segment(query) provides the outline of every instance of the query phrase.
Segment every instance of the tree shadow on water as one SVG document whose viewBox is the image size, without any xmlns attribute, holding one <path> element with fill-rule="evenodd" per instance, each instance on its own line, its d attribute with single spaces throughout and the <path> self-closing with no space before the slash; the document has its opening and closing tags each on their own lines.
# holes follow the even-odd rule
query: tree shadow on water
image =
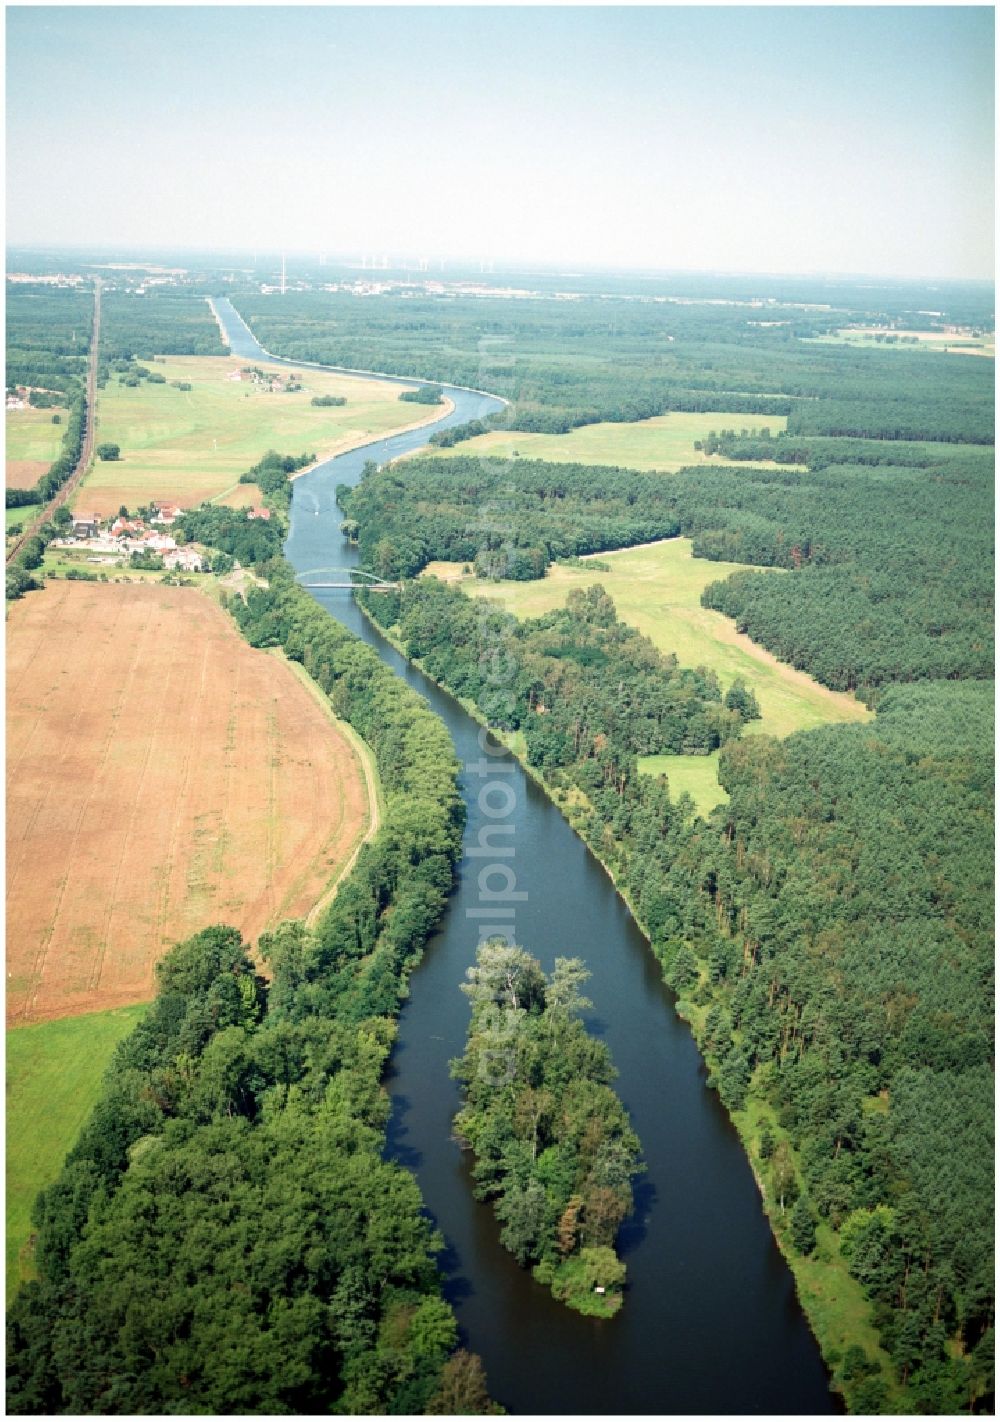
<svg viewBox="0 0 1000 1422">
<path fill-rule="evenodd" d="M 616 1250 L 623 1259 L 636 1251 L 645 1239 L 657 1196 L 656 1185 L 645 1176 L 639 1176 L 633 1183 L 634 1209 L 620 1227 L 616 1242 Z"/>
<path fill-rule="evenodd" d="M 408 1097 L 396 1095 L 392 1099 L 392 1110 L 386 1127 L 385 1142 L 382 1153 L 384 1159 L 391 1160 L 411 1171 L 417 1170 L 423 1161 L 423 1153 L 408 1141 L 409 1131 L 405 1118 L 410 1107 L 410 1101 Z"/>
<path fill-rule="evenodd" d="M 437 1256 L 438 1267 L 442 1276 L 443 1294 L 445 1299 L 452 1307 L 456 1307 L 475 1293 L 473 1282 L 461 1271 L 461 1260 L 452 1243 L 446 1239 L 443 1248 Z"/>
</svg>

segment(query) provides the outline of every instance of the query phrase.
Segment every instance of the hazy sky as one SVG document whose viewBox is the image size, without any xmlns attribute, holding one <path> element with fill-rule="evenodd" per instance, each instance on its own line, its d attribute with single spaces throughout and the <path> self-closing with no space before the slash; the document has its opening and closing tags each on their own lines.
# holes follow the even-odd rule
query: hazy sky
<svg viewBox="0 0 1000 1422">
<path fill-rule="evenodd" d="M 7 12 L 8 242 L 302 249 L 748 271 L 826 271 L 908 276 L 991 276 L 993 259 L 993 13 L 989 7 L 687 8 L 8 7 Z"/>
</svg>

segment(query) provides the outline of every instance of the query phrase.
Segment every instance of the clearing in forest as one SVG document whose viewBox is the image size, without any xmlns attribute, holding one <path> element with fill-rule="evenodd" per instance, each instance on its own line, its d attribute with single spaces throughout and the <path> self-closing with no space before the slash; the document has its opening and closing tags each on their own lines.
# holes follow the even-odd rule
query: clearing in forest
<svg viewBox="0 0 1000 1422">
<path fill-rule="evenodd" d="M 225 613 L 195 588 L 59 582 L 12 605 L 8 625 L 7 792 L 7 1021 L 13 1025 L 144 1001 L 154 995 L 154 963 L 172 943 L 215 922 L 233 923 L 251 938 L 282 919 L 306 915 L 355 851 L 369 824 L 371 809 L 358 754 L 346 736 L 285 664 L 245 643 Z"/>
<path fill-rule="evenodd" d="M 705 585 L 746 569 L 746 565 L 693 558 L 690 539 L 678 538 L 594 556 L 595 570 L 552 565 L 543 580 L 523 582 L 491 582 L 463 575 L 460 564 L 434 562 L 424 574 L 459 580 L 465 593 L 496 599 L 519 617 L 535 617 L 563 605 L 571 588 L 603 583 L 623 620 L 647 635 L 662 652 L 675 653 L 681 666 L 706 666 L 717 673 L 724 694 L 738 677 L 755 691 L 763 716 L 747 725 L 746 732 L 780 736 L 830 723 L 868 720 L 871 714 L 854 696 L 828 689 L 807 674 L 784 663 L 737 630 L 732 620 L 699 604 Z M 666 773 L 676 794 L 686 788 L 702 812 L 725 799 L 715 779 L 716 757 L 652 757 L 643 758 L 639 767 L 652 773 Z"/>
<path fill-rule="evenodd" d="M 417 453 L 456 457 L 479 455 L 495 458 L 521 458 L 623 467 L 643 471 L 674 472 L 689 465 L 730 463 L 721 455 L 707 456 L 694 448 L 695 441 L 701 441 L 712 431 L 769 429 L 773 436 L 786 429 L 787 417 L 712 412 L 708 413 L 674 412 L 631 423 L 604 422 L 578 427 L 565 434 L 539 434 L 510 431 L 494 431 L 443 449 L 431 446 Z M 779 467 L 770 461 L 761 461 L 752 467 Z M 785 469 L 798 469 L 802 466 L 784 465 Z"/>
<path fill-rule="evenodd" d="M 32 488 L 47 471 L 61 451 L 62 438 L 66 430 L 67 409 L 37 409 L 27 406 L 24 410 L 9 409 L 5 411 L 5 482 L 7 488 Z M 58 416 L 59 424 L 53 424 L 53 415 Z"/>
<path fill-rule="evenodd" d="M 991 333 L 977 333 L 969 329 L 912 331 L 903 329 L 880 327 L 847 327 L 821 336 L 800 338 L 805 344 L 836 344 L 888 350 L 941 352 L 995 358 L 995 335 Z"/>
<path fill-rule="evenodd" d="M 236 357 L 168 356 L 139 363 L 164 377 L 164 383 L 121 384 L 115 375 L 98 394 L 97 443 L 118 443 L 122 454 L 117 462 L 96 460 L 74 501 L 75 508 L 107 516 L 124 504 L 132 510 L 153 500 L 173 501 L 185 508 L 209 499 L 247 504 L 261 502 L 260 490 L 237 481 L 270 447 L 284 453 L 313 452 L 324 459 L 391 431 L 440 418 L 445 411 L 439 406 L 423 413 L 398 401 L 404 385 L 309 370 L 297 371 Z M 314 407 L 313 397 L 343 397 L 344 406 Z M 263 372 L 268 378 L 240 375 L 249 367 Z M 299 391 L 285 388 L 294 372 Z M 281 388 L 271 390 L 271 376 Z"/>
</svg>

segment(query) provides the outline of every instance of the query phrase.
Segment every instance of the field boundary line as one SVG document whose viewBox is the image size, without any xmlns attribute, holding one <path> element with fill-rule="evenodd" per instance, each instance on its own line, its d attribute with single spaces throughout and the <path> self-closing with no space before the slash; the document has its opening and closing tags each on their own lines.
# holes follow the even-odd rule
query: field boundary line
<svg viewBox="0 0 1000 1422">
<path fill-rule="evenodd" d="M 333 900 L 340 885 L 354 868 L 363 845 L 373 839 L 380 828 L 385 807 L 383 793 L 372 750 L 352 726 L 338 718 L 325 694 L 301 664 L 290 659 L 281 648 L 268 648 L 268 654 L 285 663 L 321 707 L 329 720 L 344 736 L 354 751 L 362 769 L 369 801 L 368 825 L 362 833 L 348 859 L 306 916 L 305 923 L 308 928 L 314 927 L 321 914 Z"/>
</svg>

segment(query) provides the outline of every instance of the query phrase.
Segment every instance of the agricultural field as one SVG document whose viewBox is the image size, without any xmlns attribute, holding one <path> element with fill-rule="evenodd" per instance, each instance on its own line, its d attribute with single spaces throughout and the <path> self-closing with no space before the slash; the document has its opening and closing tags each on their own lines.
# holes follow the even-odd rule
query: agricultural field
<svg viewBox="0 0 1000 1422">
<path fill-rule="evenodd" d="M 66 410 L 36 409 L 29 407 L 23 410 L 5 410 L 5 483 L 8 488 L 32 488 L 47 471 L 60 452 L 62 438 L 65 432 Z M 53 424 L 53 414 L 60 415 L 60 424 Z"/>
<path fill-rule="evenodd" d="M 7 1026 L 139 1003 L 153 996 L 155 962 L 170 944 L 214 922 L 232 923 L 250 939 L 282 919 L 307 915 L 355 851 L 371 820 L 369 798 L 358 754 L 284 664 L 246 645 L 221 609 L 196 589 L 58 581 L 11 606 L 8 619 L 7 797 Z"/>
<path fill-rule="evenodd" d="M 808 344 L 847 345 L 861 348 L 906 351 L 922 350 L 981 356 L 995 358 L 995 335 L 966 332 L 947 332 L 940 330 L 911 331 L 870 327 L 849 327 L 804 340 Z"/>
<path fill-rule="evenodd" d="M 700 605 L 700 592 L 709 583 L 745 569 L 745 565 L 693 558 L 690 539 L 678 538 L 597 556 L 595 571 L 554 565 L 542 581 L 497 583 L 462 576 L 460 565 L 431 563 L 424 574 L 461 578 L 464 592 L 496 599 L 520 617 L 537 616 L 563 604 L 570 588 L 602 583 L 613 599 L 621 618 L 645 634 L 664 652 L 674 652 L 682 665 L 708 667 L 717 673 L 724 693 L 738 676 L 754 689 L 763 717 L 750 723 L 747 730 L 779 736 L 829 723 L 867 720 L 870 713 L 853 696 L 828 690 L 805 673 L 788 666 L 738 632 L 730 619 Z"/>
<path fill-rule="evenodd" d="M 168 356 L 147 366 L 165 377 L 165 382 L 127 386 L 112 378 L 98 396 L 97 441 L 119 444 L 122 456 L 115 462 L 95 461 L 74 502 L 75 509 L 104 516 L 116 512 L 121 504 L 134 508 L 157 499 L 174 501 L 186 508 L 209 499 L 247 504 L 260 500 L 259 490 L 238 484 L 239 477 L 270 447 L 288 451 L 315 451 L 324 458 L 411 423 L 412 407 L 399 404 L 400 385 L 303 370 L 301 392 L 272 391 L 259 382 L 229 379 L 249 363 L 238 357 Z M 319 394 L 345 397 L 344 407 L 314 407 L 310 401 Z M 438 406 L 423 415 L 427 421 L 441 417 Z M 259 366 L 288 377 L 285 368 Z M 179 390 L 173 381 L 191 384 L 191 390 Z"/>
<path fill-rule="evenodd" d="M 638 470 L 672 472 L 689 465 L 726 463 L 722 456 L 707 456 L 693 446 L 713 431 L 728 429 L 755 431 L 767 426 L 773 436 L 785 430 L 788 417 L 709 412 L 705 413 L 673 412 L 630 423 L 605 422 L 581 426 L 563 434 L 535 434 L 507 430 L 491 432 L 446 448 L 431 448 L 419 452 L 444 457 L 467 457 L 477 454 L 496 459 L 519 457 L 551 461 L 620 466 Z M 757 467 L 776 467 L 769 461 L 760 461 Z"/>
<path fill-rule="evenodd" d="M 29 1242 L 32 1206 L 37 1193 L 55 1180 L 65 1157 L 98 1098 L 101 1079 L 115 1046 L 140 1020 L 146 1007 L 133 1006 L 17 1028 L 6 1033 L 6 1285 L 8 1301 L 21 1282 L 31 1276 Z"/>
</svg>

